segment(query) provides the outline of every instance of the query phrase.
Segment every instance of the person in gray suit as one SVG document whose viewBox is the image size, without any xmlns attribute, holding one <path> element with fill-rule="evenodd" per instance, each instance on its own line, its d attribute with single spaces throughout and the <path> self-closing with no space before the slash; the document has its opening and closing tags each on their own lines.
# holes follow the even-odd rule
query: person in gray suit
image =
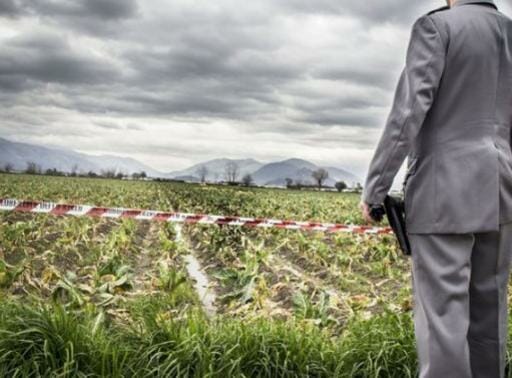
<svg viewBox="0 0 512 378">
<path fill-rule="evenodd" d="M 366 221 L 375 223 L 369 215 L 369 207 L 373 204 L 382 204 L 401 165 L 407 156 L 407 169 L 403 185 L 406 228 L 411 245 L 414 327 L 421 377 L 504 377 L 508 326 L 507 294 L 512 245 L 512 162 L 511 139 L 512 115 L 512 21 L 500 12 L 493 0 L 451 0 L 448 5 L 420 17 L 413 25 L 404 68 L 397 87 L 392 108 L 370 164 L 362 194 L 360 207 Z"/>
</svg>

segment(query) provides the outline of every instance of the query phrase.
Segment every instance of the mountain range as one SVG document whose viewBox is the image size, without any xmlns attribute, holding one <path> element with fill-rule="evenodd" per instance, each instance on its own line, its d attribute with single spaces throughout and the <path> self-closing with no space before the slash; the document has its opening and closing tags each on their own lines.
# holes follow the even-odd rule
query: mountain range
<svg viewBox="0 0 512 378">
<path fill-rule="evenodd" d="M 155 177 L 159 177 L 161 173 L 146 165 L 131 158 L 119 157 L 111 155 L 103 155 L 97 156 L 85 154 L 66 149 L 59 149 L 24 143 L 13 142 L 0 137 L 0 167 L 4 167 L 7 164 L 11 164 L 14 170 L 25 170 L 29 162 L 36 163 L 43 171 L 54 168 L 60 171 L 66 172 L 70 172 L 76 168 L 80 172 L 85 173 L 91 171 L 95 172 L 99 174 L 103 170 L 114 170 L 118 172 L 130 173 L 144 171 L 150 176 Z"/>
<path fill-rule="evenodd" d="M 255 184 L 265 186 L 285 186 L 287 178 L 304 184 L 313 183 L 312 172 L 320 168 L 326 169 L 330 175 L 324 183 L 325 186 L 334 186 L 336 181 L 344 181 L 350 186 L 363 182 L 360 178 L 345 170 L 333 167 L 320 167 L 308 161 L 294 158 L 276 162 L 264 163 L 251 159 L 216 159 L 197 164 L 183 170 L 168 172 L 161 172 L 132 158 L 120 157 L 112 155 L 91 155 L 61 148 L 53 148 L 24 143 L 14 142 L 0 137 L 0 167 L 10 164 L 14 170 L 20 171 L 25 170 L 29 162 L 35 162 L 43 171 L 54 168 L 60 171 L 69 172 L 75 170 L 82 173 L 92 171 L 99 174 L 103 171 L 108 170 L 130 174 L 143 171 L 150 177 L 168 178 L 196 182 L 200 180 L 201 170 L 205 173 L 207 181 L 215 182 L 224 180 L 225 176 L 226 166 L 231 163 L 238 167 L 238 180 L 247 174 L 251 175 Z"/>
</svg>

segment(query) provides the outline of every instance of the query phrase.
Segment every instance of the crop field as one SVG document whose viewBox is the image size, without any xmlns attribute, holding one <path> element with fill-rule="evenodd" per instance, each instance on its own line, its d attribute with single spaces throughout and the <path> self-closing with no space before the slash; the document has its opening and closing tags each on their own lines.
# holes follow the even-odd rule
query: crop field
<svg viewBox="0 0 512 378">
<path fill-rule="evenodd" d="M 412 321 L 411 260 L 401 254 L 392 235 L 371 235 L 312 232 L 276 229 L 253 229 L 228 226 L 176 224 L 125 219 L 63 217 L 41 214 L 0 212 L 0 376 L 104 376 L 227 377 L 414 377 L 417 373 Z M 0 174 L 0 197 L 196 213 L 362 224 L 358 208 L 359 194 L 349 194 L 195 185 L 191 184 L 17 175 Z M 199 292 L 191 261 L 208 281 L 209 303 Z"/>
</svg>

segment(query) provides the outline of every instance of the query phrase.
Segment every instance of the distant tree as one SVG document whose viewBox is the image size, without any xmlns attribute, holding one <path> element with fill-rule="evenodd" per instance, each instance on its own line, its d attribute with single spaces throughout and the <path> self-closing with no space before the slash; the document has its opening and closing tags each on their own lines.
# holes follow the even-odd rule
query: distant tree
<svg viewBox="0 0 512 378">
<path fill-rule="evenodd" d="M 243 176 L 242 181 L 243 185 L 246 186 L 251 186 L 253 183 L 253 179 L 251 175 L 249 174 L 247 174 Z"/>
<path fill-rule="evenodd" d="M 87 176 L 93 178 L 98 177 L 98 174 L 95 172 L 91 170 L 87 173 Z"/>
<path fill-rule="evenodd" d="M 316 182 L 319 188 L 323 187 L 322 186 L 322 185 L 329 176 L 328 172 L 327 170 L 323 168 L 319 168 L 319 169 L 312 172 L 312 176 Z"/>
<path fill-rule="evenodd" d="M 201 165 L 196 171 L 196 172 L 199 177 L 201 183 L 202 183 L 206 182 L 206 178 L 207 178 L 209 172 L 208 168 L 204 165 Z"/>
<path fill-rule="evenodd" d="M 77 176 L 78 172 L 78 165 L 76 164 L 74 164 L 71 169 L 70 174 L 70 176 L 74 177 Z"/>
<path fill-rule="evenodd" d="M 41 172 L 41 167 L 34 162 L 27 162 L 27 167 L 25 171 L 25 173 L 30 174 L 40 174 Z"/>
<path fill-rule="evenodd" d="M 4 172 L 9 173 L 11 173 L 12 172 L 14 168 L 12 164 L 10 163 L 6 163 L 4 167 Z"/>
<path fill-rule="evenodd" d="M 293 179 L 289 178 L 285 178 L 286 186 L 288 188 L 290 188 L 293 184 Z"/>
<path fill-rule="evenodd" d="M 147 177 L 147 175 L 145 171 L 141 171 L 139 172 L 135 172 L 131 174 L 132 179 L 136 180 L 143 179 Z"/>
<path fill-rule="evenodd" d="M 125 176 L 126 175 L 122 172 L 118 172 L 115 176 L 116 179 L 123 179 Z"/>
<path fill-rule="evenodd" d="M 105 178 L 114 178 L 116 177 L 116 173 L 115 169 L 108 169 L 106 170 L 102 170 L 101 172 L 101 176 L 103 176 Z"/>
<path fill-rule="evenodd" d="M 144 179 L 149 176 L 147 174 L 145 171 L 141 171 L 139 172 L 133 172 L 132 175 L 132 179 L 137 180 Z"/>
<path fill-rule="evenodd" d="M 239 173 L 239 167 L 237 163 L 233 162 L 227 162 L 225 168 L 225 175 L 226 181 L 230 182 L 228 183 L 233 183 L 237 182 L 237 180 Z"/>
<path fill-rule="evenodd" d="M 45 171 L 45 175 L 54 176 L 64 176 L 64 172 L 62 172 L 60 171 L 55 168 L 50 168 L 52 169 L 48 169 Z"/>
<path fill-rule="evenodd" d="M 339 181 L 337 182 L 336 182 L 335 186 L 339 193 L 340 192 L 341 192 L 348 187 L 346 183 L 343 181 Z"/>
</svg>

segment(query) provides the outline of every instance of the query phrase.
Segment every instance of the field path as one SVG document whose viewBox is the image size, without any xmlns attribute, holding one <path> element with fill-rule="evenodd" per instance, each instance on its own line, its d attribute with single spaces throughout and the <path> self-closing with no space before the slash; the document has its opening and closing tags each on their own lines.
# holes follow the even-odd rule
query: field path
<svg viewBox="0 0 512 378">
<path fill-rule="evenodd" d="M 195 256 L 193 250 L 183 237 L 182 232 L 182 226 L 177 223 L 175 227 L 176 231 L 176 241 L 187 247 L 188 254 L 183 255 L 184 262 L 186 263 L 186 268 L 189 275 L 194 281 L 194 287 L 197 293 L 207 316 L 212 317 L 217 314 L 217 309 L 215 305 L 216 296 L 211 284 L 199 261 Z"/>
<path fill-rule="evenodd" d="M 147 222 L 140 222 L 140 226 L 137 230 L 137 238 L 136 245 L 140 246 L 139 252 L 135 255 L 136 261 L 134 262 L 135 272 L 135 293 L 139 294 L 156 292 L 151 285 L 151 272 L 155 269 L 154 256 L 152 256 L 154 249 L 157 248 L 157 236 L 158 224 Z"/>
</svg>

